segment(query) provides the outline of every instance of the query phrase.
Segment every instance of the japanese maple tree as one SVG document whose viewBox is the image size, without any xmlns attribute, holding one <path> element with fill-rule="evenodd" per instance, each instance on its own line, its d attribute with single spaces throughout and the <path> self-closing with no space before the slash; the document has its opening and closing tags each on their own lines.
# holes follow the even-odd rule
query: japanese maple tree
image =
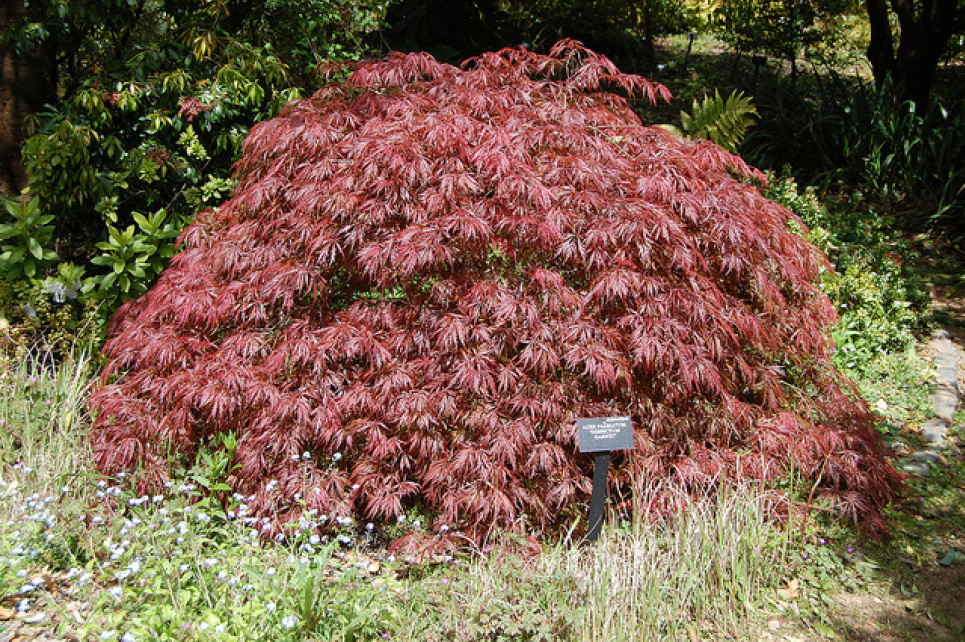
<svg viewBox="0 0 965 642">
<path fill-rule="evenodd" d="M 731 153 L 642 124 L 628 100 L 670 98 L 664 87 L 621 73 L 605 58 L 565 40 L 545 56 L 515 48 L 482 55 L 456 69 L 424 54 L 396 55 L 364 65 L 251 131 L 236 170 L 240 186 L 221 208 L 202 212 L 181 238 L 182 250 L 150 292 L 119 310 L 112 323 L 105 382 L 94 398 L 93 451 L 103 474 L 134 471 L 142 489 L 162 486 L 178 453 L 189 457 L 229 430 L 239 438 L 230 485 L 251 499 L 250 510 L 276 530 L 306 512 L 370 521 L 393 520 L 413 505 L 432 517 L 431 529 L 482 540 L 495 528 L 546 533 L 589 496 L 592 460 L 577 449 L 576 417 L 630 415 L 637 449 L 617 455 L 610 485 L 626 494 L 662 479 L 664 487 L 703 491 L 726 479 L 772 479 L 793 469 L 811 482 L 847 517 L 877 530 L 901 479 L 886 459 L 866 408 L 830 363 L 832 308 L 815 283 L 828 261 L 791 228 L 801 223 L 744 179 L 762 176 Z"/>
</svg>

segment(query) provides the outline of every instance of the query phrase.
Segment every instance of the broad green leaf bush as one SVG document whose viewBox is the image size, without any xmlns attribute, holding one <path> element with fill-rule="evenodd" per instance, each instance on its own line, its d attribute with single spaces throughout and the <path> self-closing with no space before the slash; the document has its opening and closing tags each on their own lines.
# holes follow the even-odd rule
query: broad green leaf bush
<svg viewBox="0 0 965 642">
<path fill-rule="evenodd" d="M 42 273 L 47 266 L 58 258 L 56 253 L 51 249 L 54 227 L 50 223 L 56 218 L 50 214 L 44 215 L 40 213 L 39 201 L 36 197 L 27 201 L 5 200 L 7 215 L 13 219 L 11 223 L 0 223 L 0 253 L 0 277 L 8 281 L 13 281 L 23 278 L 33 278 Z"/>
<path fill-rule="evenodd" d="M 177 236 L 202 208 L 218 206 L 235 189 L 231 169 L 251 125 L 277 114 L 281 107 L 318 83 L 315 74 L 320 63 L 359 57 L 365 52 L 364 40 L 384 19 L 384 3 L 353 0 L 321 3 L 300 1 L 251 3 L 243 9 L 220 3 L 115 3 L 109 0 L 79 2 L 30 4 L 21 24 L 10 24 L 8 38 L 19 47 L 71 48 L 64 57 L 74 63 L 60 66 L 62 92 L 59 101 L 28 117 L 22 157 L 30 178 L 26 197 L 9 201 L 5 212 L 0 211 L 0 274 L 6 282 L 0 292 L 4 350 L 24 349 L 50 335 L 58 335 L 54 343 L 70 346 L 69 328 L 105 322 L 119 305 L 146 292 L 174 253 Z M 80 294 L 72 285 L 81 281 Z"/>
</svg>

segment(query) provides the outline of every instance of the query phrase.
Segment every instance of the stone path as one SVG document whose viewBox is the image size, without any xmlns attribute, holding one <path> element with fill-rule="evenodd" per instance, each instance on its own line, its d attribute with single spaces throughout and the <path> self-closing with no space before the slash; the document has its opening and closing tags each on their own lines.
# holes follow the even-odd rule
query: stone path
<svg viewBox="0 0 965 642">
<path fill-rule="evenodd" d="M 933 407 L 933 417 L 922 426 L 921 435 L 928 445 L 899 461 L 899 467 L 903 470 L 919 477 L 929 475 L 932 465 L 938 462 L 947 444 L 948 431 L 951 425 L 961 397 L 958 376 L 961 350 L 945 330 L 939 329 L 934 332 L 928 346 L 933 351 L 936 379 L 936 388 L 931 399 Z"/>
</svg>

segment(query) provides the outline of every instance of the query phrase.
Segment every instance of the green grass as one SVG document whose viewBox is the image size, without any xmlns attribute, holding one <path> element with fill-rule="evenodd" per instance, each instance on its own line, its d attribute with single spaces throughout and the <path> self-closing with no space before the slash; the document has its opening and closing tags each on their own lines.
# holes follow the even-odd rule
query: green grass
<svg viewBox="0 0 965 642">
<path fill-rule="evenodd" d="M 22 610 L 14 621 L 61 638 L 73 633 L 80 639 L 222 640 L 527 639 L 534 640 L 667 639 L 754 638 L 764 619 L 778 615 L 834 629 L 832 618 L 822 625 L 823 598 L 844 587 L 859 591 L 872 571 L 848 563 L 848 554 L 858 544 L 855 534 L 816 517 L 804 525 L 779 526 L 765 518 L 768 495 L 761 489 L 729 488 L 711 501 L 695 504 L 674 520 L 613 516 L 599 543 L 589 547 L 565 538 L 531 554 L 514 542 L 497 543 L 489 553 L 472 552 L 427 560 L 393 558 L 363 525 L 345 524 L 337 538 L 319 538 L 308 519 L 298 535 L 282 543 L 264 543 L 255 522 L 245 517 L 244 497 L 236 495 L 224 506 L 212 501 L 197 480 L 218 484 L 219 461 L 205 461 L 155 497 L 133 497 L 123 481 L 96 477 L 84 435 L 88 424 L 84 404 L 94 370 L 90 357 L 79 351 L 60 366 L 45 362 L 37 352 L 0 377 L 0 439 L 3 455 L 0 489 L 0 592 L 4 609 Z M 918 364 L 895 357 L 883 360 L 862 383 L 866 395 L 887 399 L 891 422 L 914 420 L 923 410 Z M 945 475 L 928 482 L 951 488 L 962 479 Z"/>
<path fill-rule="evenodd" d="M 95 370 L 89 356 L 79 351 L 61 365 L 50 364 L 36 351 L 0 377 L 0 442 L 4 455 L 0 475 L 0 589 L 3 608 L 20 611 L 11 622 L 42 629 L 57 638 L 148 640 L 452 639 L 673 639 L 692 634 L 708 639 L 745 632 L 753 628 L 763 591 L 779 584 L 789 541 L 765 516 L 761 492 L 733 488 L 713 502 L 694 505 L 673 522 L 638 516 L 631 521 L 616 519 L 595 547 L 568 540 L 546 544 L 536 556 L 511 541 L 495 545 L 491 553 L 472 552 L 430 560 L 394 559 L 364 526 L 347 523 L 335 539 L 316 536 L 308 519 L 298 535 L 282 543 L 263 542 L 256 522 L 245 517 L 245 498 L 235 494 L 224 506 L 212 501 L 197 479 L 216 485 L 218 462 L 204 461 L 160 496 L 131 496 L 124 481 L 96 477 L 86 439 L 85 399 Z"/>
</svg>

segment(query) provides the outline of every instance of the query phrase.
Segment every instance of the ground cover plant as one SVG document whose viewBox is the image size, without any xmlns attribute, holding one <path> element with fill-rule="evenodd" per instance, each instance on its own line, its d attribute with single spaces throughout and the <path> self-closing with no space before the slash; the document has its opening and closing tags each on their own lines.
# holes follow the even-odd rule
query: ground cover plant
<svg viewBox="0 0 965 642">
<path fill-rule="evenodd" d="M 545 56 L 514 48 L 472 59 L 460 70 L 423 54 L 397 55 L 362 67 L 251 131 L 237 170 L 238 190 L 224 206 L 202 213 L 182 237 L 183 250 L 148 295 L 122 308 L 114 318 L 104 385 L 94 398 L 93 451 L 103 474 L 134 473 L 140 492 L 157 492 L 177 469 L 231 435 L 236 440 L 226 480 L 232 491 L 245 495 L 266 536 L 285 537 L 306 513 L 390 524 L 418 511 L 439 543 L 484 542 L 496 529 L 535 534 L 565 525 L 589 489 L 588 462 L 575 451 L 575 417 L 624 414 L 634 417 L 636 449 L 616 461 L 613 492 L 641 496 L 648 479 L 663 479 L 665 491 L 650 498 L 659 513 L 678 503 L 673 488 L 708 492 L 723 480 L 774 479 L 796 469 L 839 514 L 876 532 L 900 479 L 886 459 L 869 413 L 831 362 L 833 310 L 817 281 L 829 264 L 800 234 L 800 219 L 762 196 L 749 179 L 762 177 L 736 157 L 707 142 L 687 140 L 639 122 L 627 99 L 655 99 L 666 92 L 569 40 Z"/>
</svg>

